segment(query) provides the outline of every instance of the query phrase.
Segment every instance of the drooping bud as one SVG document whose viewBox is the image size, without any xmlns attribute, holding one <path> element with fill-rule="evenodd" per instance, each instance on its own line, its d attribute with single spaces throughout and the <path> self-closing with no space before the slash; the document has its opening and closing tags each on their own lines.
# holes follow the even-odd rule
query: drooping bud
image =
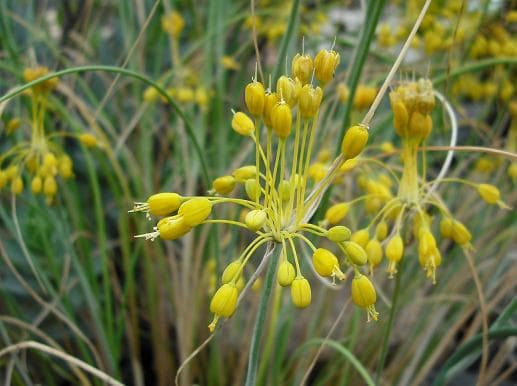
<svg viewBox="0 0 517 386">
<path fill-rule="evenodd" d="M 360 266 L 366 264 L 367 260 L 367 256 L 365 250 L 358 243 L 351 241 L 343 243 L 344 249 L 348 257 L 353 264 Z"/>
<path fill-rule="evenodd" d="M 296 275 L 294 266 L 289 262 L 289 261 L 285 260 L 280 263 L 278 270 L 277 279 L 279 284 L 283 287 L 290 286 L 293 281 L 294 280 Z"/>
<path fill-rule="evenodd" d="M 472 237 L 471 234 L 464 224 L 463 225 L 460 221 L 454 220 L 453 219 L 452 230 L 452 237 L 455 242 L 459 245 L 464 246 L 468 245 Z"/>
<path fill-rule="evenodd" d="M 247 195 L 250 200 L 255 201 L 261 196 L 261 187 L 257 182 L 255 178 L 250 179 L 246 180 L 245 185 L 245 190 Z"/>
<path fill-rule="evenodd" d="M 403 241 L 401 236 L 397 234 L 389 240 L 386 246 L 386 256 L 389 262 L 388 271 L 391 279 L 397 272 L 396 266 L 403 257 L 404 249 Z"/>
<path fill-rule="evenodd" d="M 313 265 L 317 273 L 323 277 L 336 277 L 343 281 L 346 277 L 345 274 L 341 271 L 337 257 L 330 251 L 323 248 L 319 248 L 314 251 L 312 258 Z"/>
<path fill-rule="evenodd" d="M 255 131 L 255 126 L 252 120 L 245 114 L 241 112 L 234 113 L 232 120 L 231 125 L 234 131 L 243 136 L 249 136 Z"/>
<path fill-rule="evenodd" d="M 242 264 L 240 260 L 236 260 L 227 265 L 223 272 L 221 280 L 223 284 L 226 284 L 232 282 L 230 281 L 234 281 L 236 282 L 239 278 L 242 272 Z"/>
<path fill-rule="evenodd" d="M 350 240 L 358 244 L 363 248 L 365 248 L 369 240 L 369 234 L 368 229 L 362 229 L 353 233 Z"/>
<path fill-rule="evenodd" d="M 372 269 L 379 265 L 382 260 L 383 256 L 383 252 L 381 244 L 379 240 L 375 238 L 373 239 L 372 239 L 367 243 L 365 251 L 367 255 L 368 262 L 370 266 L 371 270 Z"/>
<path fill-rule="evenodd" d="M 363 150 L 368 140 L 369 135 L 368 130 L 365 126 L 359 125 L 354 125 L 349 128 L 345 134 L 342 143 L 341 149 L 344 156 L 345 160 L 354 158 L 358 156 Z"/>
<path fill-rule="evenodd" d="M 367 309 L 368 313 L 368 321 L 378 319 L 378 314 L 375 309 L 374 305 L 376 301 L 376 292 L 374 287 L 368 277 L 359 273 L 357 273 L 352 281 L 351 292 L 353 302 L 359 307 Z"/>
<path fill-rule="evenodd" d="M 311 302 L 311 289 L 310 284 L 307 279 L 301 276 L 295 278 L 292 282 L 291 287 L 291 298 L 294 305 L 299 308 L 305 308 L 309 306 Z"/>
<path fill-rule="evenodd" d="M 256 174 L 256 166 L 254 165 L 246 165 L 248 166 L 243 166 L 234 170 L 232 174 L 238 182 L 245 182 L 246 180 L 255 178 Z"/>
<path fill-rule="evenodd" d="M 224 317 L 227 318 L 232 316 L 236 309 L 238 296 L 238 290 L 235 284 L 223 284 L 216 292 L 213 297 L 210 304 L 210 311 L 215 315 L 214 319 L 210 325 L 208 326 L 210 331 L 213 332 L 215 328 L 217 322 L 220 317 Z"/>
</svg>

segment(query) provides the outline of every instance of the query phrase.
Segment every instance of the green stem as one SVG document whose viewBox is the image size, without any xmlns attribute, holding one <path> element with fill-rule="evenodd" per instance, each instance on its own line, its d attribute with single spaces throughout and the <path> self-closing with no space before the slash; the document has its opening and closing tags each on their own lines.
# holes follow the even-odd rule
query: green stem
<svg viewBox="0 0 517 386">
<path fill-rule="evenodd" d="M 373 39 L 378 22 L 386 0 L 374 0 L 369 2 L 367 15 L 363 27 L 350 70 L 350 74 L 348 80 L 349 96 L 346 104 L 343 122 L 343 128 L 340 134 L 340 138 L 337 142 L 336 154 L 338 154 L 340 150 L 340 146 L 346 129 L 350 123 L 350 118 L 355 92 L 358 85 L 364 64 L 368 55 L 371 43 Z"/>
<path fill-rule="evenodd" d="M 294 0 L 292 6 L 289 20 L 286 32 L 283 37 L 279 53 L 272 80 L 275 85 L 278 78 L 284 65 L 288 47 L 292 36 L 294 32 L 294 28 L 298 17 L 300 5 L 300 0 Z"/>
<path fill-rule="evenodd" d="M 263 293 L 260 302 L 255 325 L 252 337 L 246 378 L 245 382 L 245 386 L 254 386 L 256 382 L 259 359 L 260 342 L 264 331 L 264 324 L 273 287 L 275 284 L 274 280 L 279 259 L 278 253 L 274 255 L 272 251 L 265 279 Z"/>
<path fill-rule="evenodd" d="M 400 286 L 401 282 L 402 270 L 403 265 L 401 264 L 395 280 L 395 288 L 392 297 L 392 302 L 388 322 L 383 338 L 380 359 L 377 368 L 376 376 L 376 380 L 375 384 L 379 385 L 387 354 L 389 342 L 391 331 L 395 317 L 396 309 L 400 292 Z"/>
<path fill-rule="evenodd" d="M 485 68 L 502 64 L 517 65 L 517 58 L 494 58 L 482 60 L 477 61 L 469 63 L 461 67 L 456 68 L 450 72 L 439 75 L 433 79 L 433 83 L 436 87 L 436 85 L 445 81 L 451 78 L 455 78 L 469 72 L 474 72 Z"/>
<path fill-rule="evenodd" d="M 172 107 L 175 112 L 184 123 L 189 137 L 193 144 L 201 164 L 206 184 L 209 185 L 211 180 L 208 171 L 205 159 L 204 159 L 202 149 L 195 135 L 193 125 L 180 108 L 163 88 L 147 77 L 139 73 L 126 69 L 120 68 L 115 66 L 97 65 L 74 67 L 48 74 L 35 80 L 18 87 L 6 94 L 0 97 L 0 104 L 30 88 L 52 78 L 61 77 L 70 74 L 85 72 L 94 72 L 96 71 L 112 73 L 116 73 L 137 79 L 155 88 L 167 101 Z"/>
</svg>

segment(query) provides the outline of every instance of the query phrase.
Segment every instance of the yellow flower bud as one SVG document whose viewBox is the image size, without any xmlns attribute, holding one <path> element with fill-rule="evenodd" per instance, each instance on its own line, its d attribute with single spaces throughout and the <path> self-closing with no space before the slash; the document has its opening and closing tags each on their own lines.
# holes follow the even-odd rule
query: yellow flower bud
<svg viewBox="0 0 517 386">
<path fill-rule="evenodd" d="M 238 297 L 238 290 L 235 284 L 223 284 L 216 292 L 212 298 L 210 305 L 210 310 L 215 316 L 213 322 L 209 325 L 209 329 L 212 333 L 214 331 L 218 318 L 223 317 L 227 318 L 231 317 L 234 313 L 236 309 Z"/>
<path fill-rule="evenodd" d="M 203 197 L 193 198 L 181 204 L 181 205 L 178 211 L 178 214 L 183 217 L 184 221 L 188 226 L 193 227 L 198 225 L 204 221 L 211 213 L 212 207 L 212 203 L 208 199 Z"/>
<path fill-rule="evenodd" d="M 319 162 L 318 162 L 311 165 L 310 166 L 308 170 L 308 174 L 310 178 L 317 182 L 321 181 L 326 175 L 328 170 L 327 166 Z"/>
<path fill-rule="evenodd" d="M 343 243 L 344 249 L 348 257 L 353 264 L 360 266 L 366 264 L 367 260 L 367 255 L 364 249 L 358 243 L 351 241 Z"/>
<path fill-rule="evenodd" d="M 263 112 L 265 101 L 265 91 L 264 87 L 261 82 L 253 81 L 247 85 L 245 89 L 245 102 L 249 112 L 254 116 L 257 117 L 261 116 Z"/>
<path fill-rule="evenodd" d="M 256 166 L 254 165 L 247 165 L 234 170 L 232 174 L 238 182 L 245 182 L 246 180 L 255 178 L 256 174 Z"/>
<path fill-rule="evenodd" d="M 90 148 L 97 146 L 97 138 L 93 135 L 89 133 L 83 133 L 79 135 L 79 141 L 87 147 L 91 147 Z"/>
<path fill-rule="evenodd" d="M 407 127 L 409 119 L 409 116 L 406 108 L 403 102 L 397 99 L 393 102 L 394 98 L 391 98 L 391 105 L 393 113 L 393 123 L 396 133 L 401 136 L 404 136 L 407 131 Z"/>
<path fill-rule="evenodd" d="M 277 280 L 280 286 L 285 287 L 291 285 L 291 284 L 295 278 L 296 275 L 294 266 L 289 262 L 289 261 L 285 260 L 280 263 L 278 270 L 277 276 Z"/>
<path fill-rule="evenodd" d="M 352 301 L 359 307 L 367 309 L 368 313 L 368 321 L 378 319 L 378 314 L 375 309 L 374 305 L 376 301 L 376 292 L 374 287 L 368 277 L 357 272 L 352 282 L 351 289 Z"/>
<path fill-rule="evenodd" d="M 254 232 L 255 232 L 262 228 L 264 225 L 266 221 L 267 216 L 265 211 L 263 210 L 251 210 L 246 216 L 245 221 L 246 226 L 247 225 L 248 229 Z"/>
<path fill-rule="evenodd" d="M 422 114 L 416 110 L 411 116 L 408 129 L 408 134 L 413 137 L 417 137 L 420 139 L 425 139 L 430 133 L 432 129 L 432 117 L 428 114 Z"/>
<path fill-rule="evenodd" d="M 263 284 L 263 282 L 261 278 L 259 276 L 253 283 L 251 287 L 252 291 L 257 292 L 262 288 Z"/>
<path fill-rule="evenodd" d="M 255 126 L 252 120 L 245 114 L 241 112 L 238 112 L 233 115 L 231 125 L 234 131 L 243 136 L 250 136 L 255 130 Z"/>
<path fill-rule="evenodd" d="M 386 221 L 383 221 L 379 222 L 376 228 L 376 237 L 379 241 L 383 241 L 387 236 L 388 232 L 388 225 Z"/>
<path fill-rule="evenodd" d="M 37 194 L 41 192 L 42 190 L 43 184 L 42 180 L 40 176 L 36 176 L 32 179 L 31 184 L 31 189 L 32 193 Z"/>
<path fill-rule="evenodd" d="M 243 289 L 245 285 L 245 281 L 243 276 L 240 276 L 235 284 L 239 292 Z"/>
<path fill-rule="evenodd" d="M 436 245 L 436 242 L 434 236 L 428 228 L 423 227 L 419 232 L 419 236 L 418 253 L 419 261 L 421 265 L 426 271 L 427 277 L 431 278 L 434 285 L 436 282 L 436 269 L 441 263 L 442 258 L 440 253 Z"/>
<path fill-rule="evenodd" d="M 336 90 L 339 101 L 343 103 L 347 101 L 350 93 L 348 87 L 345 83 L 339 83 L 336 88 Z"/>
<path fill-rule="evenodd" d="M 346 277 L 340 269 L 338 260 L 336 256 L 330 251 L 323 248 L 319 248 L 314 251 L 312 258 L 313 265 L 316 271 L 319 275 L 323 277 L 327 277 L 334 276 L 339 278 L 340 280 L 344 280 Z"/>
<path fill-rule="evenodd" d="M 344 226 L 337 225 L 339 226 L 334 226 L 327 230 L 326 235 L 326 237 L 330 240 L 334 242 L 341 242 L 349 240 L 351 236 L 351 232 L 349 228 L 348 228 Z"/>
<path fill-rule="evenodd" d="M 349 128 L 345 134 L 342 143 L 341 149 L 344 156 L 345 160 L 354 158 L 358 156 L 363 150 L 368 140 L 369 135 L 368 130 L 366 127 L 359 125 L 354 125 Z"/>
<path fill-rule="evenodd" d="M 490 204 L 497 204 L 500 200 L 500 192 L 498 188 L 492 185 L 488 184 L 479 184 L 477 188 L 477 190 L 482 199 L 486 202 Z"/>
<path fill-rule="evenodd" d="M 23 190 L 24 185 L 21 176 L 17 176 L 13 178 L 12 177 L 11 186 L 11 192 L 16 195 L 20 194 Z"/>
<path fill-rule="evenodd" d="M 161 238 L 165 240 L 174 240 L 180 238 L 191 230 L 191 227 L 185 223 L 183 216 L 177 216 L 167 217 L 162 218 L 157 225 L 157 230 Z"/>
<path fill-rule="evenodd" d="M 295 78 L 299 79 L 302 85 L 308 83 L 312 75 L 313 69 L 313 63 L 312 58 L 308 55 L 300 55 L 298 52 L 294 57 L 292 61 L 292 73 Z"/>
<path fill-rule="evenodd" d="M 367 229 L 362 229 L 353 233 L 350 240 L 358 244 L 363 248 L 365 248 L 369 240 L 369 233 Z"/>
<path fill-rule="evenodd" d="M 323 97 L 323 90 L 319 87 L 314 88 L 311 84 L 306 84 L 301 90 L 299 96 L 299 110 L 303 118 L 309 119 L 314 117 L 318 111 Z"/>
<path fill-rule="evenodd" d="M 60 176 L 64 179 L 68 179 L 72 177 L 73 177 L 72 160 L 67 155 L 63 155 L 59 158 L 58 163 L 58 169 Z"/>
<path fill-rule="evenodd" d="M 358 110 L 362 110 L 368 108 L 373 102 L 375 98 L 377 93 L 377 88 L 363 85 L 359 85 L 356 90 L 353 104 L 354 108 Z"/>
<path fill-rule="evenodd" d="M 212 184 L 213 189 L 220 195 L 224 195 L 228 194 L 234 190 L 236 183 L 236 179 L 232 176 L 223 176 L 214 180 Z"/>
<path fill-rule="evenodd" d="M 341 203 L 339 203 L 334 205 L 327 209 L 327 210 L 325 214 L 325 219 L 329 224 L 334 225 L 342 221 L 347 214 L 349 210 L 349 204 L 345 202 Z"/>
<path fill-rule="evenodd" d="M 57 190 L 57 184 L 55 178 L 52 176 L 48 176 L 44 178 L 43 187 L 43 193 L 47 196 L 53 196 L 56 194 Z"/>
<path fill-rule="evenodd" d="M 341 172 L 346 173 L 352 170 L 356 167 L 358 163 L 357 159 L 348 159 L 341 165 L 340 170 Z"/>
<path fill-rule="evenodd" d="M 311 302 L 311 289 L 310 284 L 307 279 L 301 276 L 295 278 L 292 282 L 291 287 L 291 298 L 294 305 L 299 308 L 305 308 L 309 306 Z"/>
<path fill-rule="evenodd" d="M 441 220 L 440 225 L 440 232 L 442 236 L 443 237 L 451 239 L 453 238 L 453 219 L 452 219 L 448 217 L 445 217 Z"/>
<path fill-rule="evenodd" d="M 381 244 L 379 240 L 375 238 L 373 239 L 372 239 L 367 243 L 365 251 L 367 255 L 367 259 L 371 269 L 379 265 L 382 260 L 383 256 L 383 252 Z"/>
<path fill-rule="evenodd" d="M 229 282 L 234 281 L 236 282 L 240 277 L 242 273 L 242 264 L 240 260 L 237 260 L 232 262 L 227 266 L 223 272 L 221 280 L 223 284 L 231 283 Z"/>
<path fill-rule="evenodd" d="M 265 101 L 264 108 L 262 116 L 263 121 L 266 126 L 271 129 L 272 127 L 271 114 L 273 109 L 280 100 L 280 99 L 277 93 L 267 93 L 265 97 Z"/>
<path fill-rule="evenodd" d="M 288 201 L 290 199 L 291 191 L 291 185 L 289 180 L 284 179 L 280 182 L 278 190 L 279 195 L 280 199 L 284 202 Z"/>
<path fill-rule="evenodd" d="M 152 103 L 157 101 L 160 97 L 160 95 L 158 91 L 155 87 L 150 86 L 146 88 L 143 94 L 143 98 L 145 102 Z"/>
<path fill-rule="evenodd" d="M 182 16 L 177 11 L 172 11 L 162 17 L 161 21 L 162 29 L 173 37 L 178 38 L 185 26 L 185 22 Z"/>
<path fill-rule="evenodd" d="M 301 85 L 292 79 L 284 75 L 282 75 L 277 81 L 276 90 L 276 94 L 280 96 L 281 100 L 285 101 L 292 109 L 297 103 Z"/>
<path fill-rule="evenodd" d="M 458 244 L 462 246 L 464 246 L 468 245 L 472 237 L 465 225 L 460 222 L 456 220 L 453 220 L 452 229 L 452 237 L 454 241 Z"/>
<path fill-rule="evenodd" d="M 389 263 L 387 271 L 389 273 L 389 277 L 392 278 L 397 271 L 396 267 L 402 258 L 403 257 L 404 249 L 403 241 L 400 235 L 397 235 L 391 238 L 388 242 L 385 249 L 387 260 L 388 258 Z"/>
<path fill-rule="evenodd" d="M 315 75 L 318 80 L 323 84 L 328 83 L 334 76 L 335 71 L 340 61 L 340 56 L 336 51 L 332 50 L 324 50 L 319 51 L 314 60 Z"/>
<path fill-rule="evenodd" d="M 272 126 L 273 130 L 278 137 L 282 139 L 286 139 L 289 135 L 291 131 L 292 127 L 292 113 L 289 105 L 285 103 L 279 102 L 274 106 L 272 110 L 271 115 Z"/>
<path fill-rule="evenodd" d="M 246 180 L 245 185 L 245 190 L 247 195 L 250 200 L 255 201 L 261 196 L 261 186 L 257 184 L 257 182 L 255 178 Z"/>
<path fill-rule="evenodd" d="M 174 212 L 179 208 L 182 202 L 182 198 L 179 194 L 175 193 L 158 193 L 149 197 L 147 201 L 148 209 L 151 214 L 155 216 L 164 216 Z"/>
</svg>

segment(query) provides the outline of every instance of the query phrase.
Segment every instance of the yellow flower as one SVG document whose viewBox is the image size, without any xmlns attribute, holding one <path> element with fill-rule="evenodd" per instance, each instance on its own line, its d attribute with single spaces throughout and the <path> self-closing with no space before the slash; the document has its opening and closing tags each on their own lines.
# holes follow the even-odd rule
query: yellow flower
<svg viewBox="0 0 517 386">
<path fill-rule="evenodd" d="M 298 276 L 292 281 L 291 286 L 291 298 L 294 305 L 299 308 L 304 308 L 308 307 L 311 303 L 311 288 L 308 280 L 301 276 Z"/>
<path fill-rule="evenodd" d="M 277 278 L 279 285 L 283 287 L 290 286 L 293 281 L 294 280 L 296 275 L 294 266 L 289 262 L 290 261 L 285 260 L 280 263 L 278 270 L 277 277 Z"/>
<path fill-rule="evenodd" d="M 242 271 L 242 262 L 238 260 L 232 262 L 227 266 L 223 272 L 221 280 L 223 284 L 226 284 L 231 282 L 235 282 L 240 278 Z"/>
<path fill-rule="evenodd" d="M 245 114 L 241 112 L 238 112 L 233 115 L 233 117 L 231 125 L 234 131 L 243 136 L 248 136 L 252 135 L 255 129 L 255 126 L 252 120 Z"/>
<path fill-rule="evenodd" d="M 315 116 L 319 109 L 323 95 L 323 90 L 319 87 L 314 88 L 311 84 L 305 84 L 302 88 L 300 92 L 299 99 L 299 108 L 302 118 L 312 118 Z"/>
<path fill-rule="evenodd" d="M 324 50 L 319 51 L 314 60 L 314 64 L 315 74 L 316 78 L 324 85 L 330 81 L 334 76 L 335 71 L 340 61 L 340 56 L 336 51 L 332 50 Z"/>
<path fill-rule="evenodd" d="M 232 316 L 235 311 L 237 305 L 238 295 L 238 290 L 235 284 L 223 284 L 216 292 L 213 297 L 210 304 L 210 311 L 215 315 L 213 321 L 208 327 L 211 333 L 215 330 L 216 324 L 219 318 L 222 317 L 228 318 Z"/>
<path fill-rule="evenodd" d="M 344 226 L 338 225 L 339 226 L 334 226 L 327 230 L 326 235 L 326 236 L 329 240 L 337 243 L 349 240 L 351 236 L 351 230 Z"/>
<path fill-rule="evenodd" d="M 213 181 L 212 186 L 214 190 L 214 191 L 221 195 L 225 195 L 231 193 L 235 187 L 236 185 L 236 180 L 234 176 L 228 175 L 229 176 L 225 176 L 219 177 Z"/>
<path fill-rule="evenodd" d="M 238 182 L 245 182 L 246 180 L 255 178 L 256 172 L 256 166 L 254 165 L 246 165 L 234 170 L 232 174 Z"/>
<path fill-rule="evenodd" d="M 346 277 L 339 267 L 339 263 L 337 257 L 330 251 L 323 248 L 319 248 L 314 251 L 312 258 L 313 265 L 315 269 L 318 274 L 324 277 L 336 277 L 341 280 L 344 280 Z"/>
<path fill-rule="evenodd" d="M 203 222 L 211 213 L 212 208 L 212 204 L 207 198 L 201 197 L 197 197 L 189 200 L 181 204 L 178 211 L 178 214 L 183 217 L 184 223 L 191 227 L 196 226 Z"/>
<path fill-rule="evenodd" d="M 348 203 L 344 202 L 343 203 L 339 203 L 332 206 L 328 209 L 327 210 L 325 214 L 325 220 L 330 224 L 335 225 L 344 219 L 344 218 L 347 214 L 349 210 L 349 206 Z"/>
<path fill-rule="evenodd" d="M 344 156 L 346 160 L 354 158 L 358 156 L 363 150 L 366 145 L 369 136 L 367 128 L 361 125 L 354 125 L 349 128 L 346 132 L 342 142 L 341 149 Z"/>
<path fill-rule="evenodd" d="M 221 57 L 221 63 L 223 66 L 225 68 L 229 70 L 239 70 L 241 67 L 240 63 L 239 63 L 231 56 L 226 56 L 228 55 Z"/>
<path fill-rule="evenodd" d="M 343 243 L 344 251 L 352 263 L 358 266 L 361 266 L 367 263 L 367 256 L 365 250 L 357 243 L 352 241 L 348 241 Z"/>
<path fill-rule="evenodd" d="M 391 279 L 397 272 L 396 266 L 400 261 L 403 257 L 404 249 L 403 241 L 400 235 L 397 234 L 388 241 L 385 251 L 389 264 L 387 272 L 389 273 Z"/>
<path fill-rule="evenodd" d="M 185 26 L 185 22 L 182 16 L 177 11 L 172 11 L 162 17 L 161 22 L 162 27 L 164 31 L 170 34 L 173 38 L 178 38 Z"/>
<path fill-rule="evenodd" d="M 250 230 L 254 232 L 255 232 L 262 228 L 266 222 L 267 216 L 266 212 L 263 210 L 256 209 L 258 210 L 253 210 L 248 213 L 245 218 L 245 223 Z"/>
<path fill-rule="evenodd" d="M 292 126 L 292 113 L 290 108 L 287 103 L 279 102 L 273 109 L 271 113 L 272 124 L 273 130 L 278 137 L 284 140 L 288 137 L 291 132 Z"/>
<path fill-rule="evenodd" d="M 263 84 L 255 80 L 246 86 L 245 91 L 245 102 L 249 112 L 254 116 L 258 117 L 262 115 L 264 107 L 265 101 L 265 90 Z"/>
<path fill-rule="evenodd" d="M 162 239 L 167 240 L 174 240 L 179 238 L 185 235 L 191 230 L 191 226 L 187 224 L 182 216 L 176 215 L 177 216 L 165 217 L 160 220 L 157 225 L 157 230 L 158 234 L 152 233 L 154 234 L 145 235 L 146 238 L 152 239 L 159 235 Z"/>
<path fill-rule="evenodd" d="M 370 280 L 366 276 L 356 272 L 354 279 L 352 280 L 351 291 L 352 299 L 354 303 L 359 307 L 367 309 L 368 315 L 368 322 L 372 319 L 376 321 L 378 318 L 378 314 L 375 308 L 376 296 L 376 292 L 374 287 Z"/>
<path fill-rule="evenodd" d="M 301 87 L 300 83 L 282 74 L 277 81 L 276 88 L 276 94 L 292 108 L 297 104 L 300 91 Z"/>
<path fill-rule="evenodd" d="M 363 248 L 365 248 L 369 240 L 369 234 L 368 229 L 362 229 L 353 233 L 350 240 L 358 244 Z"/>
<path fill-rule="evenodd" d="M 300 55 L 298 52 L 294 57 L 292 61 L 292 73 L 295 78 L 299 79 L 299 80 L 303 86 L 308 83 L 313 72 L 313 63 L 312 58 L 308 55 Z"/>
<path fill-rule="evenodd" d="M 353 104 L 354 108 L 358 110 L 362 110 L 368 108 L 373 102 L 375 98 L 377 93 L 377 88 L 363 85 L 359 85 L 356 90 Z"/>
<path fill-rule="evenodd" d="M 83 133 L 79 135 L 79 141 L 87 147 L 91 147 L 90 148 L 97 146 L 97 138 L 93 135 L 89 133 Z"/>
<path fill-rule="evenodd" d="M 367 255 L 368 262 L 371 270 L 379 265 L 382 260 L 383 256 L 383 252 L 381 244 L 378 239 L 374 238 L 367 243 L 365 251 Z"/>
</svg>

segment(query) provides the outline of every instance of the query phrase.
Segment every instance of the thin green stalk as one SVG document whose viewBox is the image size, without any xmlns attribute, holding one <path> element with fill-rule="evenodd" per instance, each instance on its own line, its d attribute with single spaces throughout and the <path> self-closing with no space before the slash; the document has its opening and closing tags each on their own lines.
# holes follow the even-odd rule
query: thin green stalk
<svg viewBox="0 0 517 386">
<path fill-rule="evenodd" d="M 343 127 L 340 136 L 339 141 L 337 141 L 336 154 L 338 154 L 340 150 L 340 146 L 346 129 L 349 126 L 355 92 L 358 85 L 363 68 L 370 49 L 371 42 L 372 42 L 379 19 L 385 4 L 385 0 L 371 0 L 368 4 L 368 10 L 365 22 L 362 29 L 358 45 L 356 49 L 350 70 L 350 74 L 348 78 L 349 97 L 346 103 L 343 121 Z"/>
<path fill-rule="evenodd" d="M 99 65 L 84 66 L 74 67 L 48 74 L 35 80 L 18 87 L 4 95 L 0 99 L 0 104 L 30 88 L 43 82 L 50 79 L 76 73 L 101 71 L 100 72 L 116 73 L 137 79 L 155 88 L 161 96 L 163 96 L 172 107 L 175 112 L 184 123 L 189 137 L 193 144 L 196 152 L 201 163 L 203 173 L 207 187 L 211 180 L 208 171 L 206 162 L 204 158 L 202 149 L 195 135 L 193 125 L 180 108 L 166 91 L 159 85 L 145 76 L 139 73 L 134 71 L 113 66 Z"/>
<path fill-rule="evenodd" d="M 402 272 L 402 263 L 399 267 L 399 271 L 396 276 L 395 283 L 395 288 L 392 297 L 392 302 L 387 326 L 385 332 L 384 332 L 380 357 L 377 368 L 376 377 L 376 384 L 379 385 L 387 354 L 389 344 L 389 340 L 391 333 L 392 328 L 395 317 L 396 309 L 400 292 L 400 288 Z"/>
<path fill-rule="evenodd" d="M 493 58 L 472 62 L 460 67 L 456 68 L 449 72 L 439 75 L 433 79 L 433 84 L 436 85 L 445 81 L 451 78 L 455 78 L 469 72 L 474 72 L 485 68 L 502 64 L 517 65 L 517 58 L 507 57 L 509 58 Z"/>
<path fill-rule="evenodd" d="M 257 373 L 259 361 L 260 342 L 264 331 L 264 324 L 272 291 L 275 284 L 274 280 L 279 259 L 279 254 L 272 252 L 270 259 L 269 264 L 264 282 L 264 287 L 261 298 L 254 328 L 251 342 L 245 386 L 254 386 L 256 383 Z"/>
</svg>

